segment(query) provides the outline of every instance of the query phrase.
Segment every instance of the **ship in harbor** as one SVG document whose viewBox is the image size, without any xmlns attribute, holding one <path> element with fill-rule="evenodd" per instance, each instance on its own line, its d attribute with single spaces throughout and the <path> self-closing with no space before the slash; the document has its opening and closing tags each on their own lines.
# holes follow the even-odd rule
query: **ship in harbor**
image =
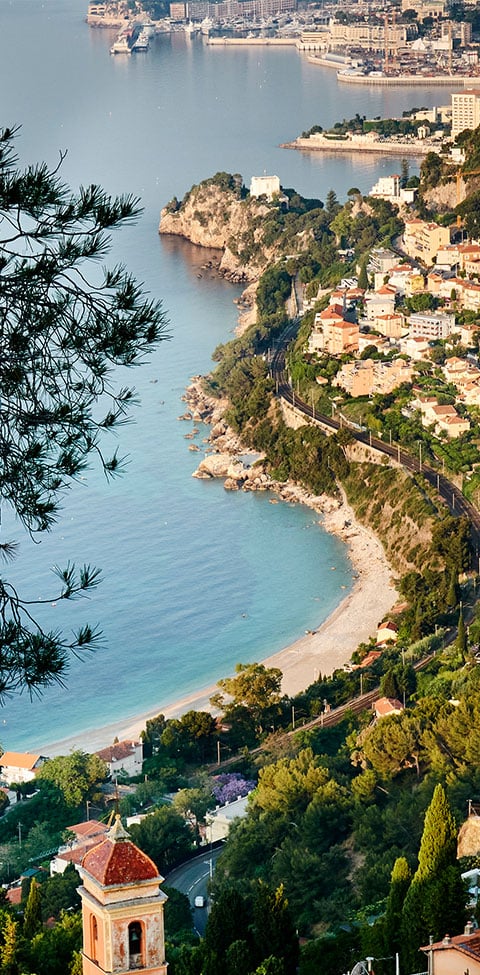
<svg viewBox="0 0 480 975">
<path fill-rule="evenodd" d="M 125 54 L 130 55 L 132 48 L 132 31 L 122 31 L 114 42 L 110 50 L 110 54 L 114 55 L 119 54 Z"/>
<path fill-rule="evenodd" d="M 146 27 L 142 27 L 139 32 L 132 45 L 132 51 L 144 51 L 148 50 L 150 41 L 150 33 Z"/>
</svg>

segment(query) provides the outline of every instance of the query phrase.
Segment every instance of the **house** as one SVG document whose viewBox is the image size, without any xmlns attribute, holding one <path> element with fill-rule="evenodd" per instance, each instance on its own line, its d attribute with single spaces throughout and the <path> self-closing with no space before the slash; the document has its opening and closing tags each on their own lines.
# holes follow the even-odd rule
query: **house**
<svg viewBox="0 0 480 975">
<path fill-rule="evenodd" d="M 449 337 L 455 330 L 455 313 L 425 311 L 412 313 L 408 321 L 409 333 L 411 337 L 418 337 L 425 338 L 429 340 L 443 340 Z"/>
<path fill-rule="evenodd" d="M 405 324 L 404 314 L 396 312 L 398 313 L 377 314 L 373 320 L 373 328 L 381 334 L 393 339 L 400 338 L 404 330 Z"/>
<path fill-rule="evenodd" d="M 377 645 L 391 641 L 390 642 L 396 643 L 398 638 L 398 625 L 389 619 L 378 624 L 377 633 Z"/>
<path fill-rule="evenodd" d="M 117 742 L 95 753 L 107 764 L 109 775 L 113 778 L 118 775 L 125 775 L 131 777 L 141 773 L 143 762 L 143 742 L 139 740 L 133 741 L 127 741 Z"/>
<path fill-rule="evenodd" d="M 279 177 L 275 175 L 271 176 L 264 175 L 262 176 L 254 176 L 251 178 L 250 193 L 251 196 L 257 198 L 265 195 L 268 201 L 272 201 L 275 196 L 279 196 L 281 192 L 281 186 Z"/>
<path fill-rule="evenodd" d="M 394 714 L 399 714 L 405 709 L 402 703 L 396 699 L 383 697 L 374 701 L 372 706 L 377 719 Z"/>
<path fill-rule="evenodd" d="M 400 351 L 405 354 L 411 359 L 417 361 L 428 358 L 428 356 L 430 349 L 428 341 L 426 338 L 408 336 L 400 338 Z"/>
<path fill-rule="evenodd" d="M 366 292 L 365 297 L 365 306 L 367 321 L 372 322 L 380 315 L 390 315 L 394 313 L 395 307 L 396 289 L 389 285 L 384 285 L 375 291 Z"/>
<path fill-rule="evenodd" d="M 206 834 L 208 842 L 212 843 L 219 840 L 224 840 L 228 835 L 232 822 L 237 819 L 245 816 L 248 802 L 248 795 L 216 808 L 214 811 L 207 812 L 205 819 L 207 825 Z"/>
<path fill-rule="evenodd" d="M 358 324 L 346 321 L 343 315 L 343 308 L 335 304 L 316 314 L 315 318 L 314 327 L 308 341 L 308 352 L 313 353 L 319 352 L 326 353 L 333 356 L 345 353 L 352 353 L 358 350 L 359 329 Z"/>
<path fill-rule="evenodd" d="M 389 176 L 381 176 L 369 192 L 368 196 L 384 199 L 391 202 L 399 202 L 400 198 L 400 186 L 401 176 L 398 174 L 393 174 Z"/>
<path fill-rule="evenodd" d="M 12 752 L 4 752 L 0 759 L 0 773 L 2 781 L 8 785 L 25 783 L 34 780 L 38 771 L 47 759 L 43 756 L 36 754 Z"/>
<path fill-rule="evenodd" d="M 428 959 L 428 969 L 429 975 L 465 975 L 466 971 L 470 975 L 480 975 L 480 934 L 477 928 L 470 922 L 465 927 L 464 934 L 451 937 L 447 933 L 442 941 L 432 943 L 421 947 L 420 949 Z"/>
<path fill-rule="evenodd" d="M 57 854 L 50 862 L 50 875 L 63 874 L 68 865 L 73 864 L 76 868 L 80 865 L 86 853 L 105 839 L 108 828 L 107 824 L 94 820 L 89 821 L 68 827 L 68 831 L 73 834 L 71 842 L 59 847 Z"/>
</svg>

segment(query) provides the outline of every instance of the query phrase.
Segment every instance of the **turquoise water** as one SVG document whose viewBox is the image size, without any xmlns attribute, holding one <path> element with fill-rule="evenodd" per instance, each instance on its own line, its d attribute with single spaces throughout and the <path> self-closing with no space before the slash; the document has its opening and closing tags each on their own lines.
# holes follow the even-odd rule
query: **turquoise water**
<svg viewBox="0 0 480 975">
<path fill-rule="evenodd" d="M 94 563 L 103 569 L 104 583 L 89 601 L 49 606 L 44 612 L 49 625 L 68 628 L 78 622 L 100 623 L 108 646 L 84 662 L 72 661 L 67 689 L 53 688 L 33 703 L 25 695 L 11 699 L 3 708 L 1 742 L 7 749 L 38 749 L 44 744 L 161 706 L 230 673 L 237 662 L 263 659 L 322 621 L 351 587 L 351 569 L 342 545 L 319 528 L 312 512 L 299 506 L 271 505 L 264 495 L 225 492 L 221 484 L 192 479 L 199 455 L 188 451 L 187 426 L 176 419 L 185 410 L 181 397 L 191 375 L 209 370 L 213 348 L 230 337 L 237 321 L 233 300 L 240 290 L 201 270 L 209 255 L 178 240 L 160 239 L 157 233 L 160 209 L 175 193 L 180 199 L 191 185 L 219 170 L 241 172 L 247 184 L 254 173 L 277 172 L 284 186 L 294 186 L 305 195 L 324 197 L 332 185 L 341 199 L 353 184 L 366 192 L 381 173 L 394 171 L 400 161 L 365 158 L 322 158 L 281 150 L 278 145 L 316 122 L 327 124 L 342 116 L 392 114 L 412 105 L 404 89 L 369 92 L 337 88 L 335 73 L 310 66 L 292 50 L 212 49 L 182 36 L 157 38 L 148 53 L 127 59 L 108 55 L 112 32 L 89 30 L 84 23 L 85 6 L 77 0 L 1 0 L 0 73 L 2 82 L 3 124 L 23 124 L 17 147 L 22 160 L 57 163 L 59 150 L 69 149 L 61 171 L 71 186 L 98 181 L 112 193 L 130 191 L 141 196 L 145 210 L 138 223 L 115 237 L 112 260 L 123 260 L 154 295 L 162 296 L 170 318 L 172 336 L 142 369 L 129 376 L 142 397 L 135 424 L 122 431 L 119 451 L 131 455 L 128 475 L 109 486 L 95 469 L 69 493 L 58 527 L 34 547 L 7 511 L 3 512 L 3 538 L 22 537 L 21 553 L 10 574 L 26 596 L 54 601 L 55 583 L 50 567 L 72 560 Z M 434 105 L 438 92 L 415 92 L 415 104 Z"/>
</svg>

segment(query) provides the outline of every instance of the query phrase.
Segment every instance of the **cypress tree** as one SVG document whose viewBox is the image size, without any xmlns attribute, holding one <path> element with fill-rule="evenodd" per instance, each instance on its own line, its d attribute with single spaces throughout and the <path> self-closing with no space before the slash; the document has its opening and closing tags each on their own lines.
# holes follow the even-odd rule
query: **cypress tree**
<svg viewBox="0 0 480 975">
<path fill-rule="evenodd" d="M 427 943 L 431 934 L 436 941 L 447 933 L 456 934 L 461 930 L 465 921 L 465 892 L 456 858 L 457 830 L 443 787 L 438 783 L 426 813 L 418 861 L 418 867 L 404 901 L 401 924 L 401 938 L 403 969 L 406 973 L 418 971 L 420 961 L 419 947 Z"/>
<path fill-rule="evenodd" d="M 456 640 L 458 649 L 461 655 L 464 661 L 467 653 L 467 635 L 464 621 L 463 612 L 461 609 L 458 622 L 457 642 Z"/>
<path fill-rule="evenodd" d="M 42 925 L 40 888 L 35 879 L 32 879 L 30 886 L 28 897 L 25 910 L 23 926 L 23 934 L 26 940 L 30 941 L 33 937 L 40 929 Z"/>
<path fill-rule="evenodd" d="M 395 862 L 392 870 L 390 888 L 388 896 L 385 917 L 385 954 L 393 954 L 400 950 L 400 928 L 404 901 L 412 880 L 412 872 L 408 863 L 404 857 L 398 857 Z"/>
</svg>

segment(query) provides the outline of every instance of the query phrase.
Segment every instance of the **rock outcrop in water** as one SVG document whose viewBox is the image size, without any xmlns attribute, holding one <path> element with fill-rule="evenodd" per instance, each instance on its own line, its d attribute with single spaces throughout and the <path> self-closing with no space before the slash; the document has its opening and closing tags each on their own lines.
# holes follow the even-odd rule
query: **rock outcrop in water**
<svg viewBox="0 0 480 975">
<path fill-rule="evenodd" d="M 161 211 L 159 233 L 180 236 L 199 246 L 222 251 L 219 272 L 234 282 L 255 282 L 270 263 L 282 255 L 277 233 L 272 232 L 279 215 L 282 211 L 282 203 L 275 200 L 268 202 L 265 197 L 257 198 L 251 196 L 243 185 L 241 177 L 220 173 L 191 188 L 180 204 L 175 198 Z"/>
</svg>

